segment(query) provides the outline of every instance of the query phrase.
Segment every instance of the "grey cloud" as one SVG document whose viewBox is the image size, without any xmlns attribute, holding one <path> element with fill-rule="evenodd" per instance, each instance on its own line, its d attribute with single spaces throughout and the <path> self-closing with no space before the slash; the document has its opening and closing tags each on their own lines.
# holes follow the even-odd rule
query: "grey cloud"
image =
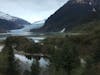
<svg viewBox="0 0 100 75">
<path fill-rule="evenodd" d="M 44 18 L 49 16 L 53 13 L 65 3 L 69 0 L 0 0 L 0 11 L 2 11 L 12 15 L 20 17 L 30 21 L 32 21 L 32 19 L 37 20 L 39 19 L 39 16 L 42 20 L 42 16 Z"/>
</svg>

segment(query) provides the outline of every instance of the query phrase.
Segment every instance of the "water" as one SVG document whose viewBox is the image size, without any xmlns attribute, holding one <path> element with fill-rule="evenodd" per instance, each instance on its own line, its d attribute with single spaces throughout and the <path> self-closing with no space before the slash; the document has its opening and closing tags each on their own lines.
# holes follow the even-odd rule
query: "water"
<svg viewBox="0 0 100 75">
<path fill-rule="evenodd" d="M 32 40 L 36 43 L 40 42 L 40 41 L 45 39 L 45 37 L 27 37 L 27 38 Z"/>
<path fill-rule="evenodd" d="M 33 64 L 35 59 L 31 58 L 33 59 L 29 59 L 27 58 L 23 55 L 15 54 L 15 57 L 18 61 L 19 59 L 19 66 L 22 73 L 23 74 L 25 70 L 26 72 L 26 70 L 30 72 L 31 70 L 32 62 Z M 40 66 L 39 64 L 40 68 L 45 69 L 48 67 L 49 63 L 49 61 L 44 59 L 45 58 L 41 58 L 39 61 Z"/>
<path fill-rule="evenodd" d="M 15 54 L 15 59 L 18 60 L 19 67 L 22 74 L 23 75 L 24 71 L 31 71 L 31 68 L 33 62 L 34 64 L 34 59 L 30 59 L 26 58 L 26 56 L 18 54 Z M 36 42 L 36 43 L 41 41 L 42 40 L 46 38 L 44 37 L 37 37 L 35 36 L 31 33 L 26 32 L 24 33 L 15 33 L 17 34 L 13 33 L 15 34 L 11 33 L 1 33 L 0 36 L 0 41 L 2 41 L 7 40 L 5 39 L 9 36 L 25 36 L 27 38 L 32 40 Z M 40 68 L 46 69 L 49 64 L 49 61 L 44 59 L 45 58 L 41 58 L 39 61 L 40 66 L 39 64 Z M 1 45 L 0 48 L 0 52 L 1 52 L 4 46 L 5 45 Z"/>
<path fill-rule="evenodd" d="M 31 58 L 33 59 L 30 59 L 26 58 L 26 56 L 18 54 L 14 54 L 15 58 L 18 62 L 19 66 L 18 66 L 20 70 L 22 75 L 23 75 L 24 71 L 26 71 L 26 70 L 30 72 L 31 70 L 32 62 L 33 64 L 35 59 Z M 41 57 L 39 61 L 40 66 L 39 64 L 40 68 L 45 69 L 47 68 L 49 64 L 49 60 L 45 60 L 45 59 Z M 0 45 L 0 53 L 4 47 L 4 45 Z"/>
<path fill-rule="evenodd" d="M 0 45 L 0 53 L 4 47 L 4 45 Z"/>
<path fill-rule="evenodd" d="M 18 64 L 19 62 L 19 66 L 22 73 L 24 73 L 24 71 L 27 71 L 25 70 L 30 71 L 31 71 L 31 67 L 33 60 L 34 59 L 28 59 L 23 55 L 15 54 L 15 59 L 19 61 Z"/>
</svg>

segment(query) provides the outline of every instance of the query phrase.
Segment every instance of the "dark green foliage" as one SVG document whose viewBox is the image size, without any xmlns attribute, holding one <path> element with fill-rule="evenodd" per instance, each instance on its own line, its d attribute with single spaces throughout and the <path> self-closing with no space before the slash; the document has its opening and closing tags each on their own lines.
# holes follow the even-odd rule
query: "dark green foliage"
<svg viewBox="0 0 100 75">
<path fill-rule="evenodd" d="M 56 70 L 60 71 L 58 70 L 62 69 L 66 72 L 67 72 L 68 75 L 71 75 L 71 71 L 76 68 L 80 65 L 80 61 L 78 51 L 75 49 L 77 49 L 76 44 L 72 43 L 72 41 L 68 38 L 50 38 L 52 39 L 45 40 L 44 45 L 46 48 L 45 49 L 49 52 L 47 52 L 51 57 L 50 56 L 51 65 L 55 66 Z"/>
<path fill-rule="evenodd" d="M 8 63 L 7 59 L 8 61 L 7 54 L 0 53 L 0 75 L 7 75 L 4 73 L 6 73 L 8 66 L 8 64 L 7 61 Z"/>
<path fill-rule="evenodd" d="M 92 33 L 96 31 L 100 31 L 100 20 L 93 20 L 95 21 L 88 22 L 77 26 L 73 28 L 74 29 L 70 32 L 77 32 L 80 33 L 78 32 L 83 33 L 81 32 L 86 33 L 90 33 L 91 32 Z"/>
<path fill-rule="evenodd" d="M 17 64 L 15 60 L 13 51 L 12 47 L 9 46 L 8 51 L 8 64 L 7 73 L 6 71 L 7 75 L 18 75 L 18 71 L 16 70 L 19 69 L 15 66 L 17 66 Z"/>
<path fill-rule="evenodd" d="M 26 51 L 33 46 L 34 42 L 34 41 L 28 39 L 23 36 L 10 36 L 12 37 L 8 37 L 5 42 L 5 43 L 7 46 L 10 45 L 15 46 L 15 49 L 18 51 Z"/>
<path fill-rule="evenodd" d="M 93 27 L 91 27 L 92 22 L 89 26 L 89 28 L 85 29 L 90 31 L 92 31 L 91 32 L 84 34 L 85 33 L 80 33 L 83 35 L 75 35 L 64 37 L 54 37 L 48 38 L 38 44 L 37 44 L 33 42 L 33 43 L 29 40 L 25 38 L 21 37 L 9 37 L 5 42 L 5 46 L 2 52 L 1 54 L 0 52 L 0 75 L 18 75 L 18 70 L 16 66 L 16 62 L 15 62 L 12 48 L 12 44 L 13 45 L 17 44 L 16 49 L 20 51 L 21 50 L 25 52 L 32 53 L 30 54 L 37 53 L 43 53 L 49 56 L 50 63 L 49 67 L 52 67 L 53 69 L 49 71 L 52 72 L 51 75 L 85 75 L 100 75 L 100 41 L 100 33 L 99 22 L 97 20 L 94 24 L 94 21 Z M 34 61 L 31 68 L 32 70 L 31 75 L 38 75 L 40 74 L 40 70 L 39 63 L 38 61 Z M 80 59 L 85 59 L 83 60 L 87 63 L 80 63 Z M 27 70 L 25 74 L 30 74 Z M 96 28 L 94 25 L 96 23 L 97 26 Z M 91 29 L 94 28 L 93 30 Z M 98 22 L 97 24 L 96 22 Z M 23 44 L 24 42 L 24 46 Z M 74 73 L 75 72 L 77 73 Z M 65 74 L 62 74 L 63 73 Z"/>
<path fill-rule="evenodd" d="M 31 75 L 39 75 L 40 73 L 39 61 L 38 63 L 37 59 L 35 62 L 34 60 L 31 68 Z"/>
<path fill-rule="evenodd" d="M 0 62 L 1 68 L 0 66 L 0 71 L 2 71 L 4 72 L 0 72 L 1 73 L 4 75 L 18 75 L 18 69 L 17 64 L 14 57 L 13 51 L 11 47 L 12 46 L 5 46 L 5 49 L 4 47 L 3 51 L 0 56 L 1 57 L 0 59 L 1 61 Z M 1 69 L 2 69 L 3 70 L 1 70 Z"/>
<path fill-rule="evenodd" d="M 36 43 L 33 43 L 33 45 L 29 47 L 26 51 L 28 53 L 32 53 L 30 54 L 35 53 L 40 53 L 41 51 L 40 52 L 41 48 L 41 45 Z"/>
<path fill-rule="evenodd" d="M 97 27 L 91 27 L 95 29 L 91 30 L 91 32 L 87 33 L 86 34 L 82 33 L 84 35 L 76 35 L 64 37 L 63 38 L 59 37 L 49 38 L 44 40 L 43 45 L 44 43 L 43 50 L 44 48 L 46 52 L 47 50 L 47 53 L 51 56 L 50 58 L 51 64 L 53 67 L 53 68 L 55 67 L 58 72 L 62 69 L 64 69 L 68 74 L 69 75 L 74 75 L 74 71 L 74 70 L 78 72 L 75 75 L 78 75 L 79 72 L 79 75 L 98 75 L 100 74 L 99 70 L 100 72 L 100 58 L 99 60 L 100 56 L 100 30 L 99 23 L 96 24 L 98 24 Z M 81 63 L 81 65 L 80 64 L 80 59 L 85 59 L 83 60 L 87 63 Z M 84 66 L 80 66 L 82 65 L 84 65 Z M 80 69 L 82 70 L 79 70 Z"/>
<path fill-rule="evenodd" d="M 15 59 L 13 50 L 12 45 L 8 40 L 6 40 L 5 45 L 5 46 L 2 51 L 0 57 L 0 61 L 1 59 L 0 63 L 1 67 L 0 65 L 0 71 L 1 75 L 19 75 L 18 64 Z M 1 71 L 1 69 L 2 69 L 2 70 Z"/>
</svg>

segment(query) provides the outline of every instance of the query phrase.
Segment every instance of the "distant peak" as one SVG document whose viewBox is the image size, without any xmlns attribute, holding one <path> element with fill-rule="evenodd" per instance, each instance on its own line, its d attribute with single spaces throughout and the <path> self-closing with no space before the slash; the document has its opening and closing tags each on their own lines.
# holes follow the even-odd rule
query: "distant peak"
<svg viewBox="0 0 100 75">
<path fill-rule="evenodd" d="M 43 20 L 42 20 L 34 22 L 34 24 L 38 24 L 45 23 L 46 19 L 45 19 Z"/>
<path fill-rule="evenodd" d="M 0 19 L 12 20 L 15 20 L 17 18 L 10 16 L 10 15 L 0 11 Z"/>
</svg>

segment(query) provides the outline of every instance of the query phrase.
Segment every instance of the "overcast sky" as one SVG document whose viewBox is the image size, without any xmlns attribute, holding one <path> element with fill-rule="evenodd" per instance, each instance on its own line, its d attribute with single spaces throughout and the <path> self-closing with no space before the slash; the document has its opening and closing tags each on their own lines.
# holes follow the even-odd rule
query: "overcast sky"
<svg viewBox="0 0 100 75">
<path fill-rule="evenodd" d="M 0 0 L 0 11 L 4 12 L 13 16 L 19 17 L 24 19 L 30 22 L 32 22 L 40 20 L 45 19 L 55 12 L 55 11 L 63 5 L 65 4 L 63 3 L 65 3 L 69 0 Z"/>
</svg>

